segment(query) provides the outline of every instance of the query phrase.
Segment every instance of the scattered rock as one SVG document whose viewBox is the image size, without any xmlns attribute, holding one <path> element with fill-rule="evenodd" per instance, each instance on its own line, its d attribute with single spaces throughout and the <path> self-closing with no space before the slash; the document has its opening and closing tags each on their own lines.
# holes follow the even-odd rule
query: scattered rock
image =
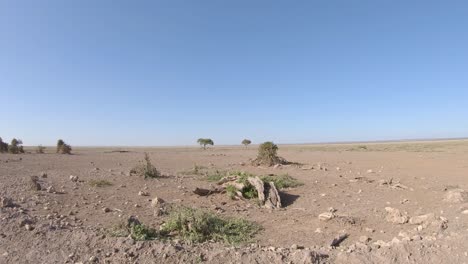
<svg viewBox="0 0 468 264">
<path fill-rule="evenodd" d="M 324 221 L 328 221 L 334 218 L 335 216 L 336 215 L 332 212 L 327 212 L 323 213 L 318 216 L 319 220 Z"/>
<path fill-rule="evenodd" d="M 14 205 L 12 199 L 5 197 L 0 197 L 0 208 L 13 207 Z"/>
<path fill-rule="evenodd" d="M 418 216 L 411 217 L 409 220 L 409 223 L 415 225 L 427 224 L 429 222 L 435 220 L 435 215 L 432 213 L 427 214 Z"/>
<path fill-rule="evenodd" d="M 370 241 L 370 238 L 366 236 L 360 236 L 359 238 L 359 242 L 364 243 L 366 243 Z"/>
<path fill-rule="evenodd" d="M 77 182 L 79 180 L 78 176 L 73 175 L 69 175 L 71 176 L 69 177 L 72 182 Z"/>
<path fill-rule="evenodd" d="M 102 209 L 104 213 L 112 212 L 111 211 L 111 209 L 106 207 Z"/>
<path fill-rule="evenodd" d="M 48 192 L 46 193 L 55 193 L 56 191 L 54 187 L 53 186 L 49 186 L 46 191 Z"/>
<path fill-rule="evenodd" d="M 35 228 L 31 225 L 27 224 L 25 225 L 24 226 L 27 231 L 31 231 Z"/>
<path fill-rule="evenodd" d="M 141 196 L 149 196 L 149 193 L 145 191 L 139 191 L 138 195 Z"/>
<path fill-rule="evenodd" d="M 451 189 L 453 190 L 448 190 L 446 194 L 445 193 L 444 201 L 450 203 L 462 203 L 468 201 L 468 192 L 462 189 Z"/>
<path fill-rule="evenodd" d="M 408 222 L 409 221 L 409 217 L 406 215 L 404 215 L 397 209 L 389 207 L 385 207 L 385 209 L 387 213 L 386 220 L 389 222 L 396 224 L 403 224 Z"/>
</svg>

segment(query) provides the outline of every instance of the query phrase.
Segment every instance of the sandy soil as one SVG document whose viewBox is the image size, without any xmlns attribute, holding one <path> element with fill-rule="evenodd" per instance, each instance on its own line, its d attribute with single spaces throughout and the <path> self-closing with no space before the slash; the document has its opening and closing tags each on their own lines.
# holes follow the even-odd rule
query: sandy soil
<svg viewBox="0 0 468 264">
<path fill-rule="evenodd" d="M 256 156 L 256 147 L 216 147 L 205 150 L 194 148 L 75 148 L 73 155 L 58 155 L 49 147 L 46 154 L 0 154 L 0 197 L 12 199 L 13 205 L 0 207 L 0 263 L 292 263 L 468 263 L 468 196 L 463 190 L 468 190 L 468 141 L 443 141 L 406 143 L 280 146 L 279 155 L 290 161 L 299 162 L 303 166 L 253 167 L 247 162 Z M 207 209 L 221 215 L 242 217 L 259 223 L 264 229 L 256 237 L 255 243 L 235 247 L 219 243 L 188 244 L 181 241 L 137 241 L 109 236 L 106 230 L 133 215 L 148 225 L 156 227 L 162 222 L 161 218 L 155 215 L 150 201 L 155 195 L 168 203 Z M 284 208 L 273 210 L 258 207 L 255 203 L 239 200 L 232 200 L 224 194 L 216 194 L 201 198 L 192 192 L 195 187 L 209 188 L 211 184 L 198 175 L 181 175 L 182 171 L 190 170 L 195 164 L 227 171 L 245 171 L 259 175 L 287 173 L 305 185 L 281 191 Z M 130 169 L 143 159 L 143 152 L 149 153 L 153 164 L 169 177 L 155 180 L 145 180 L 141 177 L 129 175 Z M 94 179 L 106 179 L 114 185 L 106 187 L 91 187 L 88 182 Z M 333 248 L 329 246 L 334 237 L 343 233 L 350 234 L 338 247 Z M 39 176 L 42 191 L 31 190 L 30 176 Z M 319 215 L 330 211 L 331 207 L 335 210 L 332 220 L 324 221 L 319 219 Z M 70 181 L 70 175 L 78 176 L 79 182 Z M 129 150 L 125 153 L 111 152 L 120 149 Z M 151 196 L 137 195 L 144 190 Z M 52 185 L 56 192 L 47 192 Z M 48 177 L 40 176 L 44 171 Z"/>
</svg>

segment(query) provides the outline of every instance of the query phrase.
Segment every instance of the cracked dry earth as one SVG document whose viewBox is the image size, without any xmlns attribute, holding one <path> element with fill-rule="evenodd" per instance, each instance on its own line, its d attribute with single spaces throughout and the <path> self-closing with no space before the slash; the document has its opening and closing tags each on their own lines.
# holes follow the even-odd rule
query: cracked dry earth
<svg viewBox="0 0 468 264">
<path fill-rule="evenodd" d="M 116 148 L 76 148 L 74 155 L 44 154 L 0 155 L 0 263 L 277 263 L 468 263 L 468 182 L 468 141 L 451 141 L 450 142 L 381 144 L 367 149 L 354 148 L 350 145 L 328 146 L 280 146 L 279 155 L 290 161 L 299 162 L 303 166 L 253 167 L 247 161 L 256 157 L 256 147 L 215 147 L 205 151 L 198 148 L 127 148 L 128 152 L 115 152 Z M 235 246 L 212 242 L 190 244 L 178 239 L 166 241 L 136 241 L 126 237 L 113 237 L 106 231 L 133 215 L 146 225 L 157 228 L 164 220 L 155 214 L 151 202 L 154 197 L 162 198 L 166 203 L 206 209 L 222 216 L 242 217 L 260 224 L 264 228 L 251 243 Z M 245 171 L 256 175 L 289 174 L 305 185 L 280 191 L 284 208 L 272 210 L 260 207 L 252 201 L 234 200 L 221 193 L 203 197 L 191 192 L 196 188 L 210 188 L 211 183 L 204 180 L 202 175 L 186 175 L 179 172 L 190 170 L 195 164 L 225 171 Z M 152 163 L 167 177 L 149 180 L 129 175 L 130 169 L 143 159 L 144 151 L 150 155 Z M 91 180 L 108 180 L 112 186 L 94 187 L 89 184 Z M 39 190 L 31 189 L 31 176 L 38 176 Z M 345 233 L 344 240 L 331 247 L 333 239 Z M 146 192 L 150 196 L 141 196 L 138 192 Z"/>
</svg>

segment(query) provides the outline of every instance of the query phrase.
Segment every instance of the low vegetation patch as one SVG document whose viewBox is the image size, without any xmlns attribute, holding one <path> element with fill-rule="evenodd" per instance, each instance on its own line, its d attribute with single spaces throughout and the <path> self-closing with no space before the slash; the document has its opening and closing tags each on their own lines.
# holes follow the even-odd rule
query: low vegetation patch
<svg viewBox="0 0 468 264">
<path fill-rule="evenodd" d="M 145 157 L 143 161 L 138 165 L 132 169 L 131 168 L 130 174 L 138 175 L 140 176 L 144 176 L 145 179 L 150 178 L 158 178 L 162 176 L 155 166 L 152 165 L 149 155 L 145 152 Z"/>
<path fill-rule="evenodd" d="M 243 219 L 235 218 L 222 218 L 212 213 L 203 210 L 183 207 L 177 209 L 170 213 L 166 222 L 161 228 L 161 231 L 167 233 L 175 233 L 181 238 L 187 241 L 194 242 L 204 242 L 209 240 L 220 241 L 230 244 L 238 244 L 248 242 L 252 240 L 254 236 L 261 229 L 258 225 L 252 222 Z"/>
<path fill-rule="evenodd" d="M 198 165 L 195 164 L 193 168 L 191 169 L 179 172 L 180 175 L 192 175 L 203 176 L 207 175 L 207 167 Z"/>
<path fill-rule="evenodd" d="M 150 240 L 154 240 L 162 237 L 159 231 L 153 228 L 148 227 L 140 223 L 134 224 L 128 226 L 123 223 L 120 223 L 109 230 L 109 235 L 116 237 L 126 237 L 131 236 L 133 240 L 141 241 Z"/>
<path fill-rule="evenodd" d="M 285 175 L 272 175 L 264 176 L 260 177 L 263 182 L 273 182 L 278 189 L 292 188 L 304 185 L 303 183 L 292 177 L 287 174 L 283 174 Z"/>
<path fill-rule="evenodd" d="M 114 185 L 109 181 L 105 180 L 91 180 L 89 183 L 90 186 L 95 187 L 105 187 Z"/>
<path fill-rule="evenodd" d="M 113 227 L 107 231 L 111 236 L 120 237 L 126 237 L 130 235 L 134 240 L 153 240 L 157 239 L 164 240 L 177 237 L 191 243 L 201 243 L 207 241 L 217 241 L 229 244 L 239 244 L 252 241 L 255 235 L 261 230 L 260 226 L 252 222 L 238 218 L 222 218 L 213 213 L 200 209 L 184 207 L 179 207 L 174 209 L 166 217 L 165 222 L 158 230 L 142 224 L 138 221 L 126 224 L 121 223 Z"/>
</svg>

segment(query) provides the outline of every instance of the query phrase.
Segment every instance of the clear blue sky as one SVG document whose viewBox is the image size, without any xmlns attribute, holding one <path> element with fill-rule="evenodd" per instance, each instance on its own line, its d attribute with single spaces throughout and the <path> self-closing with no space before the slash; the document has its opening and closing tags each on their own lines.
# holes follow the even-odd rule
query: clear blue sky
<svg viewBox="0 0 468 264">
<path fill-rule="evenodd" d="M 59 137 L 72 145 L 193 145 L 198 137 L 210 137 L 218 144 L 237 144 L 244 138 L 251 138 L 255 143 L 268 140 L 282 143 L 448 137 L 468 137 L 468 3 L 464 1 L 333 1 L 251 1 L 203 1 L 118 1 L 114 0 L 42 1 L 2 0 L 0 4 L 0 136 L 7 140 L 16 137 L 23 139 L 26 145 L 53 145 Z"/>
</svg>

